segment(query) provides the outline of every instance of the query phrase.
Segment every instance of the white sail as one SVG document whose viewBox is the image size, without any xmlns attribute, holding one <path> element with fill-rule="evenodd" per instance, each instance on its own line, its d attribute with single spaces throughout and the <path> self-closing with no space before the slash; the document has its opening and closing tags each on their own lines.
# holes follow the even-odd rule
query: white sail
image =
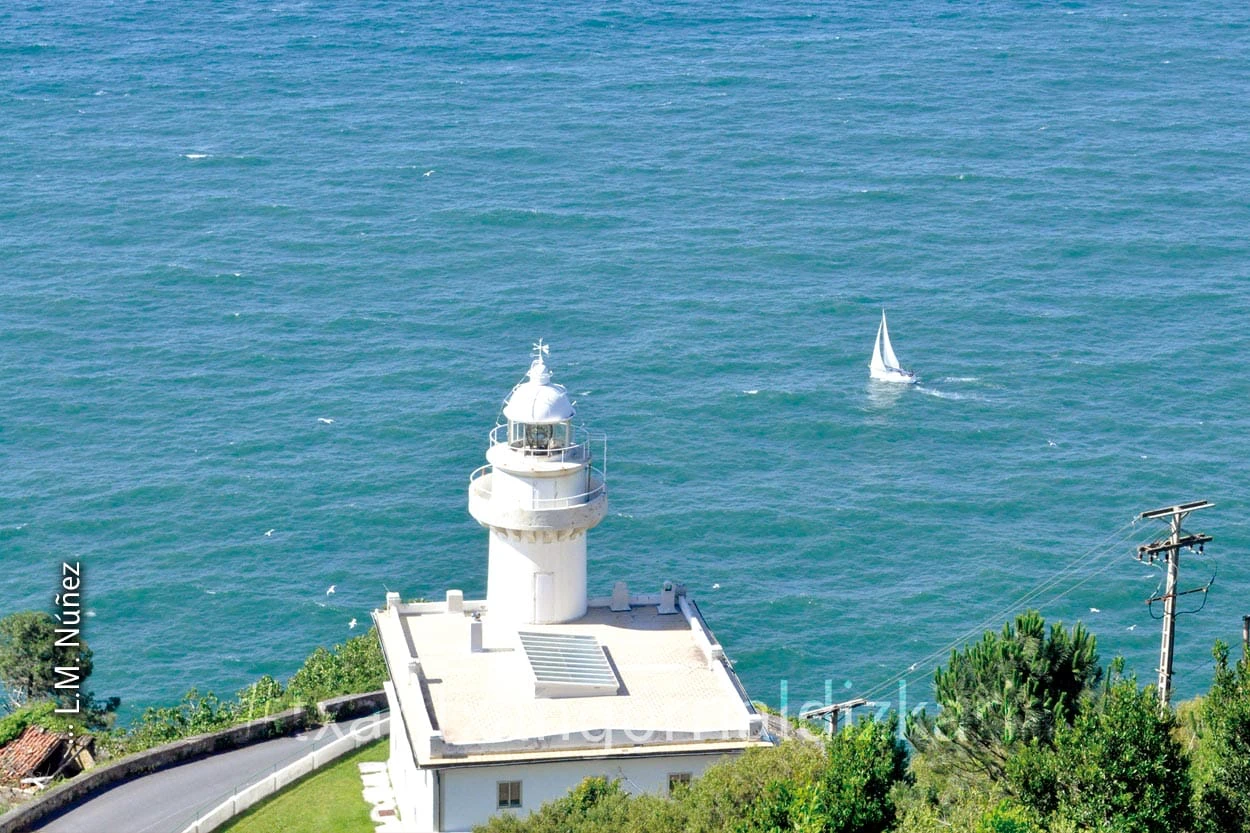
<svg viewBox="0 0 1250 833">
<path fill-rule="evenodd" d="M 874 347 L 872 357 L 869 365 L 872 376 L 878 376 L 886 371 L 886 366 L 883 360 L 881 347 L 884 322 L 880 325 L 874 343 Z"/>
<path fill-rule="evenodd" d="M 894 352 L 890 341 L 886 319 L 884 310 L 883 310 L 880 328 L 881 351 L 886 367 L 900 370 L 901 366 Z"/>
</svg>

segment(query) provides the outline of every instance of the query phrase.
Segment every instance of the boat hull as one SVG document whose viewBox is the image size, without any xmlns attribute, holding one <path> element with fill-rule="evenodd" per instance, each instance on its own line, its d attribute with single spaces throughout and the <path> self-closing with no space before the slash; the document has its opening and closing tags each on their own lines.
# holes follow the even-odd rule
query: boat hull
<svg viewBox="0 0 1250 833">
<path fill-rule="evenodd" d="M 900 368 L 893 368 L 875 369 L 870 370 L 870 378 L 875 381 L 885 382 L 899 384 L 915 384 L 919 381 L 914 373 Z"/>
</svg>

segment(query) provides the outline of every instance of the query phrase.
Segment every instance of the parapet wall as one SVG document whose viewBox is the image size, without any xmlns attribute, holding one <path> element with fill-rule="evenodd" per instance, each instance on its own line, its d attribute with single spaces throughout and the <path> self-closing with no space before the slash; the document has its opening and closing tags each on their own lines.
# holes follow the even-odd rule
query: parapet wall
<svg viewBox="0 0 1250 833">
<path fill-rule="evenodd" d="M 325 700 L 317 703 L 318 710 L 325 715 L 328 722 L 338 722 L 351 719 L 385 710 L 388 706 L 385 690 L 380 690 L 361 694 L 351 694 Z"/>
</svg>

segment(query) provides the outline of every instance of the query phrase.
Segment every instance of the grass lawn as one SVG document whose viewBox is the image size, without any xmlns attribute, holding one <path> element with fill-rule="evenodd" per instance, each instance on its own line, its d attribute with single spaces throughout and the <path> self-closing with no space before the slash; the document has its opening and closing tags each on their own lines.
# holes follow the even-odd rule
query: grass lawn
<svg viewBox="0 0 1250 833">
<path fill-rule="evenodd" d="M 369 817 L 370 808 L 362 796 L 363 787 L 357 764 L 368 761 L 386 761 L 390 744 L 386 739 L 381 739 L 348 754 L 331 764 L 304 777 L 277 794 L 257 804 L 221 828 L 224 833 L 373 833 L 375 828 Z"/>
</svg>

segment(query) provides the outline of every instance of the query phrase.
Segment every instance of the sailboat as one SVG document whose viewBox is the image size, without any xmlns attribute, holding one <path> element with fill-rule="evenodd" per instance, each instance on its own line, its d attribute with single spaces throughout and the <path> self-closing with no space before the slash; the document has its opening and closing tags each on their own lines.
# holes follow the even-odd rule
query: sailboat
<svg viewBox="0 0 1250 833">
<path fill-rule="evenodd" d="M 909 384 L 915 384 L 918 380 L 914 373 L 901 367 L 890 342 L 885 313 L 883 308 L 881 322 L 878 330 L 871 360 L 869 365 L 870 371 L 870 378 L 880 381 Z"/>
</svg>

